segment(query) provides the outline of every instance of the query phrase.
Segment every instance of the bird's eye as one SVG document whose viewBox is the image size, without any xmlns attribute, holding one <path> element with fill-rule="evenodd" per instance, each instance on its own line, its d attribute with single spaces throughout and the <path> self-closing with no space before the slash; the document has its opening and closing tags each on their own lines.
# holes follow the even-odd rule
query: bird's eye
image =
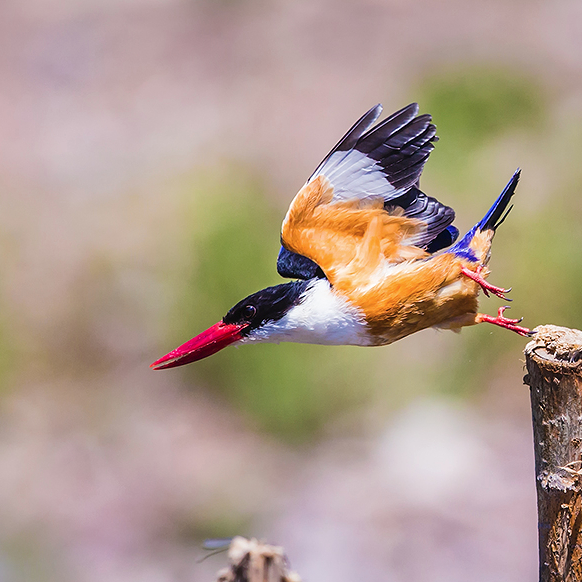
<svg viewBox="0 0 582 582">
<path fill-rule="evenodd" d="M 243 308 L 242 313 L 242 317 L 246 320 L 250 321 L 256 314 L 256 309 L 253 305 L 248 305 Z"/>
</svg>

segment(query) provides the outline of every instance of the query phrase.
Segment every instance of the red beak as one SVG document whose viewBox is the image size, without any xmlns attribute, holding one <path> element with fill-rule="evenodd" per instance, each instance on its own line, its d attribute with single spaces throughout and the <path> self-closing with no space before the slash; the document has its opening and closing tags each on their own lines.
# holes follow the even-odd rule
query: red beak
<svg viewBox="0 0 582 582">
<path fill-rule="evenodd" d="M 249 324 L 226 324 L 221 321 L 156 361 L 150 367 L 156 370 L 166 369 L 179 366 L 200 360 L 213 354 L 242 338 L 240 332 Z"/>
</svg>

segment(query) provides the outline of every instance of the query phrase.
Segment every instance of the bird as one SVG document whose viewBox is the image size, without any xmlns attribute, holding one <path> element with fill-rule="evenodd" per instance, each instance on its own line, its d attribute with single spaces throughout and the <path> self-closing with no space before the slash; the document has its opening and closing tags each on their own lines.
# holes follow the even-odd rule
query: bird
<svg viewBox="0 0 582 582">
<path fill-rule="evenodd" d="M 509 301 L 506 295 L 511 289 L 494 286 L 487 281 L 492 238 L 512 208 L 510 204 L 520 177 L 518 169 L 482 219 L 459 240 L 459 231 L 453 224 L 455 211 L 420 190 L 420 174 L 438 139 L 430 114 L 419 114 L 419 104 L 412 103 L 377 123 L 382 111 L 380 103 L 373 107 L 356 122 L 322 161 L 292 201 L 282 224 L 281 247 L 277 260 L 278 274 L 293 281 L 269 287 L 252 294 L 233 306 L 219 322 L 151 364 L 157 370 L 176 367 L 203 359 L 232 344 L 293 342 L 332 345 L 378 346 L 389 344 L 425 328 L 458 330 L 479 323 L 491 323 L 528 337 L 534 333 L 519 324 L 521 320 L 504 317 L 507 306 L 500 307 L 496 317 L 478 312 L 478 296 L 481 290 L 487 296 L 492 294 Z"/>
</svg>

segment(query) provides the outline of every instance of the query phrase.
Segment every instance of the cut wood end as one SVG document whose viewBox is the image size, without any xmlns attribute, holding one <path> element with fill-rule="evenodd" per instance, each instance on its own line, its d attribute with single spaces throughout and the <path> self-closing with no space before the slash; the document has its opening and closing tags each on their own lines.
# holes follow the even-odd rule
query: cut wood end
<svg viewBox="0 0 582 582">
<path fill-rule="evenodd" d="M 301 582 L 300 577 L 294 572 L 288 570 L 288 562 L 282 547 L 269 545 L 254 538 L 248 539 L 238 536 L 233 538 L 229 547 L 228 555 L 230 563 L 229 567 L 225 568 L 218 573 L 217 582 L 262 582 L 266 580 L 276 582 Z"/>
<path fill-rule="evenodd" d="M 526 356 L 530 356 L 543 360 L 557 362 L 568 365 L 575 366 L 582 365 L 582 331 L 553 325 L 543 325 L 537 327 L 533 330 L 535 333 L 534 339 L 528 343 L 525 349 Z"/>
</svg>

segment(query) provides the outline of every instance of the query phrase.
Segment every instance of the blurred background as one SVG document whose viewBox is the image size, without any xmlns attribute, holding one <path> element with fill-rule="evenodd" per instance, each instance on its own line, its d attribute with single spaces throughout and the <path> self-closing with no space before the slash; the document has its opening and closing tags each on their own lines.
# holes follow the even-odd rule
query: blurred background
<svg viewBox="0 0 582 582">
<path fill-rule="evenodd" d="M 380 101 L 388 114 L 414 100 L 433 115 L 441 138 L 425 170 L 422 189 L 456 209 L 461 231 L 479 220 L 518 166 L 524 169 L 513 212 L 494 240 L 491 282 L 512 287 L 513 316 L 524 316 L 527 327 L 546 323 L 582 327 L 582 4 L 576 0 L 445 0 L 441 2 L 390 0 L 3 0 L 0 7 L 0 576 L 1 582 L 161 582 L 210 580 L 226 560 L 224 553 L 199 563 L 203 538 L 241 534 L 284 544 L 294 569 L 311 582 L 398 581 L 525 581 L 537 578 L 536 506 L 528 390 L 522 383 L 524 338 L 487 325 L 466 329 L 459 335 L 428 330 L 384 348 L 335 348 L 286 344 L 231 348 L 193 366 L 153 373 L 148 364 L 218 320 L 239 298 L 280 280 L 275 269 L 280 223 L 291 199 L 330 148 L 362 113 Z M 493 315 L 502 302 L 483 298 L 482 310 Z"/>
</svg>

